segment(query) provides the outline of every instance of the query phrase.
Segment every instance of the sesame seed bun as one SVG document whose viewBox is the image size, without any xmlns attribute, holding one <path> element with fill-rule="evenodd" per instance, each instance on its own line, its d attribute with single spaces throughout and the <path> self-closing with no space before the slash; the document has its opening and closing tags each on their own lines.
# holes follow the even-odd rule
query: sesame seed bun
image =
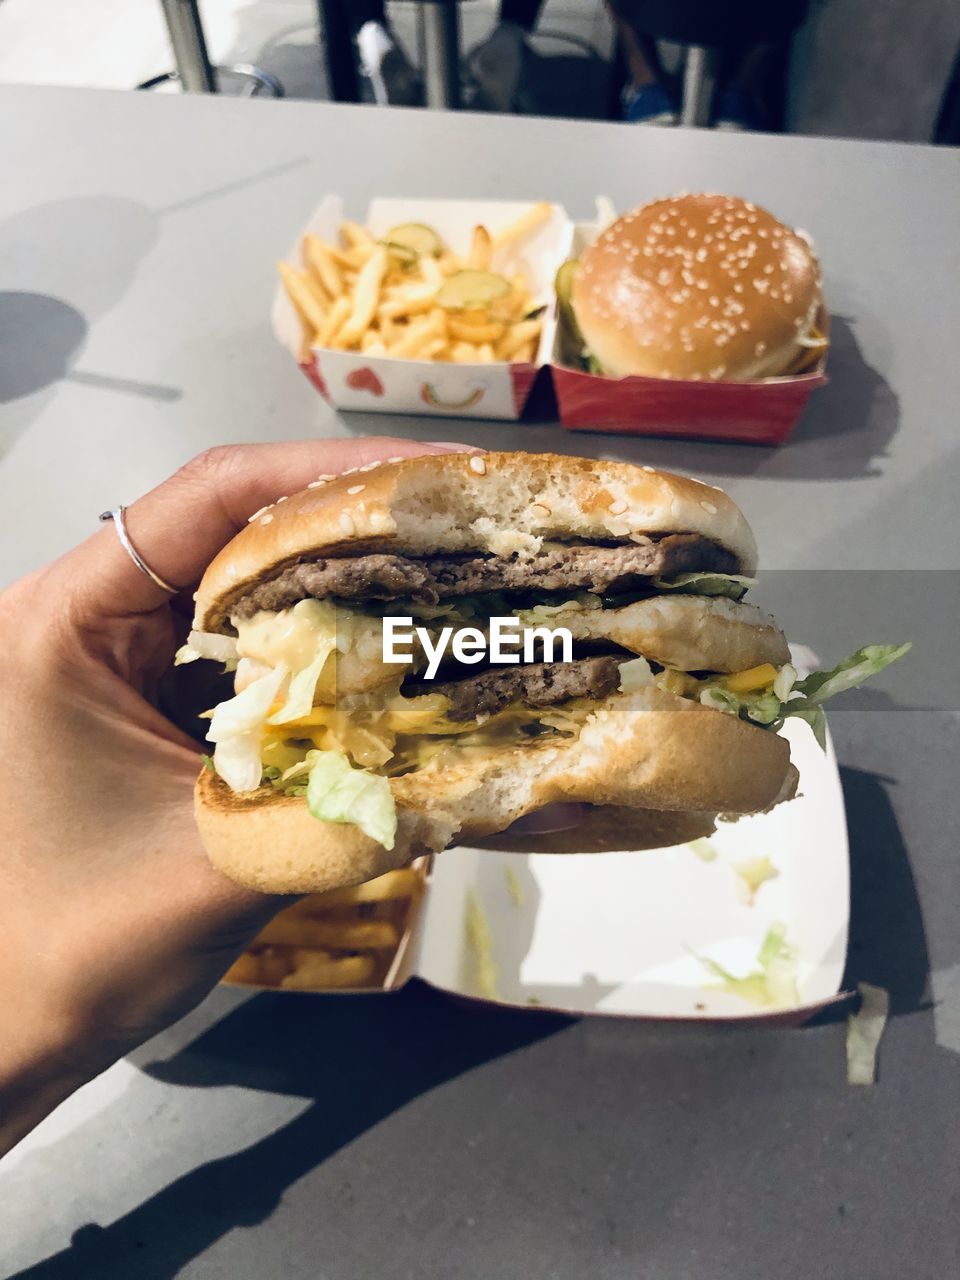
<svg viewBox="0 0 960 1280">
<path fill-rule="evenodd" d="M 692 532 L 716 542 L 736 557 L 739 572 L 751 574 L 756 566 L 756 544 L 749 526 L 736 504 L 724 492 L 689 478 L 626 463 L 549 454 L 492 452 L 483 454 L 437 454 L 390 462 L 314 482 L 313 486 L 258 513 L 211 563 L 196 594 L 195 628 L 206 631 L 224 630 L 233 604 L 255 585 L 271 578 L 299 560 L 387 552 L 417 556 L 440 553 L 483 552 L 499 555 L 535 551 L 543 540 L 637 541 L 649 534 Z"/>
<path fill-rule="evenodd" d="M 582 254 L 574 279 L 571 300 L 584 341 L 606 374 L 613 376 L 639 375 L 674 379 L 739 381 L 779 375 L 803 352 L 821 306 L 821 271 L 809 241 L 758 206 L 740 198 L 714 194 L 686 195 L 656 201 L 618 219 Z"/>
</svg>

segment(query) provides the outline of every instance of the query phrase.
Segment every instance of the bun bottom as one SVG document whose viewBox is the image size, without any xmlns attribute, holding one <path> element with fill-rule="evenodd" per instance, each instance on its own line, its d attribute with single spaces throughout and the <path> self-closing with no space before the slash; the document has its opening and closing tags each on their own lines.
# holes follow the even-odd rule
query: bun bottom
<svg viewBox="0 0 960 1280">
<path fill-rule="evenodd" d="M 762 811 L 793 794 L 797 782 L 785 738 L 678 696 L 653 688 L 611 697 L 599 707 L 576 738 L 545 738 L 487 752 L 451 752 L 415 772 L 390 780 L 399 818 L 395 846 L 389 851 L 353 825 L 321 822 L 311 816 L 303 799 L 264 791 L 237 795 L 213 774 L 204 769 L 196 786 L 196 816 L 201 838 L 210 859 L 228 878 L 258 891 L 283 894 L 314 892 L 360 883 L 455 843 L 472 844 L 505 831 L 515 820 L 555 802 L 580 802 L 594 806 L 594 816 L 571 832 L 519 839 L 556 844 L 556 852 L 585 852 L 584 839 L 592 840 L 596 849 L 659 847 L 709 833 L 714 815 Z"/>
</svg>

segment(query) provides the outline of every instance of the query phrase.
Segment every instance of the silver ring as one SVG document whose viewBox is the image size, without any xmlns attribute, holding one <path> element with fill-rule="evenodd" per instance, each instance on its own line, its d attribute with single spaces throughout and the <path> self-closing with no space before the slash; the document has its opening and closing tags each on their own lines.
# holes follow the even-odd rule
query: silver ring
<svg viewBox="0 0 960 1280">
<path fill-rule="evenodd" d="M 121 545 L 138 569 L 158 587 L 162 590 L 172 595 L 177 593 L 181 589 L 166 581 L 145 562 L 133 544 L 127 531 L 124 517 L 125 507 L 121 505 L 116 508 L 101 513 L 99 517 L 100 522 L 112 521 Z"/>
</svg>

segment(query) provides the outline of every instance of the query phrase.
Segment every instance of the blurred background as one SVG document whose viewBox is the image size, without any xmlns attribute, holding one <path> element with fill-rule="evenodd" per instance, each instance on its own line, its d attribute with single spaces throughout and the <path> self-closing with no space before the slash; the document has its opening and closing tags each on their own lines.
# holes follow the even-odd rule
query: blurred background
<svg viewBox="0 0 960 1280">
<path fill-rule="evenodd" d="M 0 0 L 0 81 L 123 89 L 149 84 L 152 91 L 180 92 L 184 83 L 159 77 L 179 67 L 189 88 L 205 70 L 195 37 L 204 37 L 215 90 L 295 98 L 355 100 L 568 116 L 630 119 L 643 125 L 685 123 L 908 141 L 960 143 L 957 79 L 960 7 L 956 0 L 734 0 L 548 0 L 541 5 L 488 0 L 263 0 Z"/>
</svg>

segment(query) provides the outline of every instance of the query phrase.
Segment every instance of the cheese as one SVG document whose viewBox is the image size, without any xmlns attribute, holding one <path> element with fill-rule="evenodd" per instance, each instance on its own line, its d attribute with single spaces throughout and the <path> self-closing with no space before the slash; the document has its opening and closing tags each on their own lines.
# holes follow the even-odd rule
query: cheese
<svg viewBox="0 0 960 1280">
<path fill-rule="evenodd" d="M 777 675 L 777 670 L 771 663 L 765 663 L 758 666 L 723 677 L 718 683 L 723 687 L 735 693 L 745 693 L 771 687 Z"/>
</svg>

